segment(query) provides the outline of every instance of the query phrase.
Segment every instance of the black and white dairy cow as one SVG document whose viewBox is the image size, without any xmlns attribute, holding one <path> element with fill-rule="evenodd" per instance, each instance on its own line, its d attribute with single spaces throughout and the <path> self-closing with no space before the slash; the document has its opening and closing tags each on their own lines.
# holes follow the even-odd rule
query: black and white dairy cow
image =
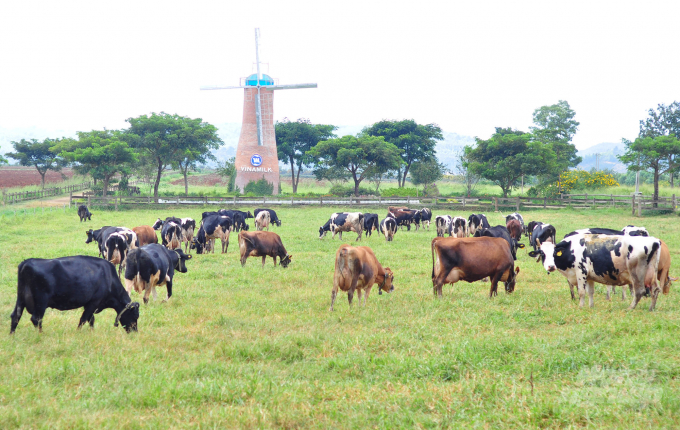
<svg viewBox="0 0 680 430">
<path fill-rule="evenodd" d="M 652 293 L 652 301 L 650 311 L 654 309 L 660 288 L 657 278 L 657 271 L 659 263 L 661 242 L 657 238 L 636 236 L 575 234 L 566 238 L 558 244 L 538 242 L 538 250 L 528 253 L 533 257 L 540 257 L 548 274 L 556 270 L 563 274 L 568 280 L 570 287 L 576 286 L 579 294 L 580 307 L 584 307 L 586 291 L 589 296 L 589 306 L 593 307 L 594 282 L 617 286 L 632 285 L 635 295 L 629 309 L 634 309 L 648 288 Z"/>
<path fill-rule="evenodd" d="M 258 208 L 253 213 L 256 218 L 261 211 L 265 211 L 269 212 L 270 216 L 270 222 L 274 224 L 278 227 L 282 226 L 281 225 L 281 221 L 278 217 L 275 211 L 271 209 L 266 209 Z"/>
<path fill-rule="evenodd" d="M 208 215 L 202 220 L 196 240 L 192 244 L 192 248 L 195 248 L 199 254 L 210 252 L 214 253 L 215 247 L 215 240 L 220 238 L 222 253 L 226 253 L 228 249 L 230 232 L 233 230 L 233 222 L 231 218 L 227 216 L 217 215 Z"/>
<path fill-rule="evenodd" d="M 526 246 L 523 244 L 518 242 L 516 239 L 512 238 L 506 226 L 501 225 L 497 225 L 497 226 L 486 228 L 479 230 L 475 233 L 474 237 L 492 237 L 501 238 L 505 239 L 508 243 L 511 254 L 512 254 L 513 260 L 517 260 L 516 255 L 516 250 L 519 248 L 523 248 Z"/>
<path fill-rule="evenodd" d="M 514 219 L 517 220 L 520 224 L 522 232 L 526 235 L 528 234 L 527 231 L 527 227 L 524 223 L 524 221 L 522 215 L 518 213 L 513 213 L 506 216 L 506 225 L 510 220 Z"/>
<path fill-rule="evenodd" d="M 92 242 L 97 242 L 100 256 L 103 256 L 103 252 L 102 245 L 100 241 L 100 237 L 103 231 L 104 231 L 112 226 L 103 226 L 101 229 L 95 230 L 90 229 L 86 231 L 87 239 L 85 243 L 88 244 Z"/>
<path fill-rule="evenodd" d="M 372 231 L 380 229 L 378 219 L 378 215 L 371 213 L 364 213 L 363 228 L 366 236 L 372 236 Z"/>
<path fill-rule="evenodd" d="M 167 218 L 163 222 L 159 217 L 152 227 L 155 230 L 161 230 L 161 236 L 162 244 L 170 249 L 175 249 L 180 247 L 183 239 L 182 224 L 182 219 L 172 216 Z"/>
<path fill-rule="evenodd" d="M 550 242 L 554 244 L 556 243 L 556 231 L 555 227 L 550 224 L 545 224 L 541 222 L 535 221 L 531 221 L 527 226 L 529 233 L 530 246 L 532 246 L 535 252 L 538 246 L 537 243 L 539 242 L 541 243 Z"/>
<path fill-rule="evenodd" d="M 467 237 L 468 226 L 465 218 L 456 216 L 452 219 L 450 227 L 449 235 L 454 237 L 461 238 Z"/>
<path fill-rule="evenodd" d="M 245 223 L 248 218 L 254 218 L 250 211 L 244 212 L 245 211 L 220 209 L 217 213 L 222 216 L 227 216 L 231 218 L 233 224 L 232 229 L 237 232 L 243 229 L 244 230 L 249 231 L 249 225 Z"/>
<path fill-rule="evenodd" d="M 180 248 L 172 250 L 158 244 L 149 244 L 129 252 L 125 273 L 125 287 L 129 295 L 133 287 L 140 294 L 144 293 L 143 302 L 148 304 L 150 292 L 156 300 L 157 295 L 155 286 L 167 285 L 167 297 L 163 302 L 167 301 L 172 295 L 173 280 L 175 269 L 181 273 L 187 273 L 185 261 L 191 259 L 191 255 L 185 254 Z"/>
<path fill-rule="evenodd" d="M 190 247 L 194 234 L 196 226 L 195 220 L 191 218 L 181 218 L 182 240 L 185 245 L 185 252 L 189 252 Z"/>
<path fill-rule="evenodd" d="M 430 223 L 432 218 L 432 214 L 431 210 L 427 208 L 424 208 L 419 211 L 420 220 L 422 223 L 424 229 L 426 226 L 429 232 Z"/>
<path fill-rule="evenodd" d="M 450 237 L 451 233 L 451 225 L 453 221 L 452 217 L 448 215 L 440 215 L 435 218 L 435 224 L 437 233 L 437 237 L 444 237 L 444 234 L 448 233 Z"/>
<path fill-rule="evenodd" d="M 81 223 L 84 219 L 86 221 L 91 219 L 92 214 L 91 214 L 86 205 L 80 205 L 77 212 Z"/>
<path fill-rule="evenodd" d="M 488 227 L 489 229 L 490 225 L 485 214 L 471 214 L 468 218 L 468 236 L 474 236 L 477 231 Z"/>
<path fill-rule="evenodd" d="M 136 234 L 132 230 L 125 227 L 109 227 L 100 233 L 98 240 L 100 244 L 101 254 L 103 258 L 115 265 L 119 265 L 119 275 L 125 262 L 126 256 L 129 251 L 138 247 L 138 240 Z"/>
<path fill-rule="evenodd" d="M 137 322 L 139 315 L 139 303 L 132 302 L 116 273 L 115 267 L 109 262 L 96 257 L 86 256 L 73 256 L 53 259 L 27 259 L 18 265 L 18 277 L 17 300 L 11 318 L 10 334 L 14 333 L 25 308 L 31 315 L 31 321 L 42 333 L 42 321 L 47 307 L 63 311 L 85 307 L 77 328 L 87 323 L 94 328 L 95 314 L 112 307 L 117 313 L 114 325 L 121 323 L 127 332 L 137 331 Z"/>
<path fill-rule="evenodd" d="M 386 241 L 393 241 L 393 238 L 397 231 L 397 224 L 396 220 L 392 217 L 385 217 L 380 223 L 379 227 L 380 231 L 385 237 Z"/>
<path fill-rule="evenodd" d="M 330 218 L 319 230 L 319 239 L 322 239 L 329 231 L 333 234 L 332 238 L 334 239 L 335 235 L 339 233 L 341 241 L 342 239 L 342 232 L 354 231 L 358 236 L 355 241 L 358 241 L 362 239 L 364 214 L 359 212 L 345 212 L 332 214 Z"/>
</svg>

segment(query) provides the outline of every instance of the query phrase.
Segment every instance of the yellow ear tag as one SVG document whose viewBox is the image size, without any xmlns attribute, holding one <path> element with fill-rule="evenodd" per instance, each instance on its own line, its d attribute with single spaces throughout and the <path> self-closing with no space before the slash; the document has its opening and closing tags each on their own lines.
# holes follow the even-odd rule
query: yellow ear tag
<svg viewBox="0 0 680 430">
<path fill-rule="evenodd" d="M 558 251 L 556 254 L 558 257 L 561 256 L 562 256 L 562 251 Z"/>
</svg>

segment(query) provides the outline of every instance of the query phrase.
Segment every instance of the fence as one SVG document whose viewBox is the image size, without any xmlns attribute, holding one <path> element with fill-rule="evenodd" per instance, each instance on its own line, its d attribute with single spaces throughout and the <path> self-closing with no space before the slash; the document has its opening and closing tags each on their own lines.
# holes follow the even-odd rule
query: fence
<svg viewBox="0 0 680 430">
<path fill-rule="evenodd" d="M 259 205 L 266 206 L 286 205 L 295 206 L 366 206 L 413 205 L 417 207 L 446 207 L 476 210 L 515 210 L 537 208 L 535 209 L 586 208 L 629 208 L 640 217 L 643 211 L 674 211 L 678 207 L 675 195 L 670 198 L 664 197 L 654 200 L 649 196 L 627 196 L 608 194 L 593 195 L 583 194 L 581 195 L 564 195 L 558 198 L 536 197 L 450 197 L 446 198 L 402 197 L 375 197 L 371 196 L 342 198 L 336 197 L 279 197 L 275 196 L 263 197 L 240 197 L 232 196 L 216 197 L 198 196 L 159 198 L 157 202 L 152 197 L 126 196 L 113 196 L 109 197 L 85 195 L 71 195 L 70 203 L 84 203 L 90 206 L 114 206 L 117 211 L 119 205 L 127 206 L 150 205 L 210 205 L 233 206 Z"/>
<path fill-rule="evenodd" d="M 3 204 L 14 204 L 23 201 L 39 199 L 47 197 L 51 197 L 74 192 L 86 190 L 92 187 L 92 182 L 86 182 L 82 183 L 60 187 L 47 188 L 42 190 L 8 193 L 4 190 L 2 192 L 2 198 Z"/>
</svg>

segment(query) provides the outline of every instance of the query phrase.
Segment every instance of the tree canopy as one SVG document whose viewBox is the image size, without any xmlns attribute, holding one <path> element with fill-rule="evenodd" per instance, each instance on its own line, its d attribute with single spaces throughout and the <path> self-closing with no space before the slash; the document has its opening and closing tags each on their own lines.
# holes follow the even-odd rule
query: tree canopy
<svg viewBox="0 0 680 430">
<path fill-rule="evenodd" d="M 649 117 L 644 120 L 640 120 L 640 130 L 639 137 L 645 137 L 674 136 L 680 139 L 680 102 L 675 101 L 667 106 L 664 104 L 659 104 L 656 110 L 652 109 L 648 111 Z M 677 159 L 680 157 L 676 154 L 669 154 L 667 162 L 669 167 L 667 171 L 669 173 L 670 185 L 674 187 L 674 178 L 680 168 L 680 164 Z"/>
<path fill-rule="evenodd" d="M 307 154 L 309 150 L 321 141 L 335 137 L 334 131 L 338 128 L 336 126 L 323 124 L 311 124 L 308 119 L 299 119 L 294 122 L 289 121 L 287 117 L 281 121 L 276 123 L 275 130 L 278 159 L 286 162 L 290 165 L 293 190 L 293 193 L 297 193 L 299 178 L 304 166 L 312 164 L 314 160 Z"/>
<path fill-rule="evenodd" d="M 180 123 L 174 141 L 178 148 L 177 157 L 171 161 L 172 166 L 180 171 L 183 175 L 185 187 L 185 196 L 188 196 L 188 169 L 195 170 L 198 164 L 203 164 L 210 160 L 216 160 L 211 150 L 219 148 L 223 143 L 217 134 L 217 128 L 210 124 L 203 122 L 201 118 L 193 119 L 185 117 L 180 117 Z"/>
<path fill-rule="evenodd" d="M 435 124 L 419 125 L 413 119 L 401 120 L 403 121 L 385 120 L 380 121 L 364 129 L 363 133 L 373 136 L 381 136 L 388 142 L 394 145 L 402 151 L 400 155 L 402 160 L 399 166 L 396 167 L 398 183 L 399 188 L 404 186 L 406 178 L 413 163 L 417 161 L 424 161 L 436 158 L 435 148 L 437 140 L 442 140 L 443 136 L 440 127 Z"/>
<path fill-rule="evenodd" d="M 45 175 L 48 170 L 57 171 L 61 170 L 65 161 L 49 149 L 58 144 L 61 140 L 48 138 L 41 142 L 35 139 L 27 140 L 22 138 L 19 142 L 13 141 L 11 143 L 14 148 L 15 152 L 5 153 L 7 157 L 17 160 L 21 166 L 31 166 L 35 167 L 41 176 L 41 186 L 44 190 L 45 182 Z"/>
<path fill-rule="evenodd" d="M 328 173 L 335 175 L 333 179 L 337 179 L 337 175 L 341 172 L 348 177 L 353 178 L 355 195 L 358 195 L 360 182 L 370 177 L 378 170 L 396 170 L 401 162 L 400 156 L 401 150 L 394 145 L 385 141 L 383 137 L 378 137 L 361 134 L 357 137 L 351 135 L 319 142 L 307 153 L 317 160 L 315 175 L 324 177 Z M 320 175 L 319 171 L 325 173 Z"/>
<path fill-rule="evenodd" d="M 441 179 L 446 169 L 444 165 L 439 163 L 433 159 L 414 162 L 410 172 L 411 180 L 414 185 L 429 185 Z"/>
<path fill-rule="evenodd" d="M 103 195 L 106 196 L 111 178 L 117 174 L 129 172 L 130 165 L 137 160 L 137 155 L 124 139 L 124 133 L 120 131 L 100 130 L 95 130 L 88 132 L 78 132 L 78 139 L 65 139 L 50 149 L 71 163 L 75 163 L 74 170 L 82 175 L 89 174 L 94 178 L 103 180 Z"/>
<path fill-rule="evenodd" d="M 465 153 L 466 167 L 473 173 L 491 181 L 499 185 L 503 192 L 503 196 L 507 197 L 512 188 L 517 185 L 519 179 L 524 175 L 542 175 L 555 168 L 556 157 L 551 148 L 540 142 L 534 140 L 532 135 L 521 131 L 497 127 L 495 132 L 488 141 L 476 138 L 476 146 L 465 146 Z"/>
<path fill-rule="evenodd" d="M 626 147 L 626 152 L 618 157 L 622 162 L 628 166 L 628 170 L 632 171 L 647 170 L 652 170 L 654 177 L 654 200 L 658 200 L 659 192 L 659 176 L 664 173 L 671 171 L 678 168 L 678 162 L 680 155 L 680 141 L 673 135 L 661 135 L 654 137 L 638 137 L 635 141 L 623 140 Z"/>
</svg>

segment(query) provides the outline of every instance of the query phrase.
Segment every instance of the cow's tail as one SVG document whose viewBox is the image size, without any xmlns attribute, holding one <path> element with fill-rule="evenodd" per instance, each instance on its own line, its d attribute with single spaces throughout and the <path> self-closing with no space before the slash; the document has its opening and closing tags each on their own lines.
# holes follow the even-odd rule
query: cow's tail
<svg viewBox="0 0 680 430">
<path fill-rule="evenodd" d="M 435 276 L 434 270 L 435 268 L 435 259 L 434 254 L 435 240 L 433 239 L 431 243 L 432 261 L 432 280 L 434 280 Z"/>
<path fill-rule="evenodd" d="M 353 279 L 352 266 L 350 263 L 350 249 L 347 245 L 340 250 L 338 257 L 337 262 L 338 271 L 340 276 L 338 277 L 336 274 L 336 278 L 335 282 L 339 282 L 339 279 Z"/>
<path fill-rule="evenodd" d="M 649 254 L 647 258 L 647 267 L 645 275 L 644 282 L 645 287 L 650 288 L 657 279 L 658 271 L 658 266 L 660 258 L 660 241 L 655 241 Z"/>
</svg>

